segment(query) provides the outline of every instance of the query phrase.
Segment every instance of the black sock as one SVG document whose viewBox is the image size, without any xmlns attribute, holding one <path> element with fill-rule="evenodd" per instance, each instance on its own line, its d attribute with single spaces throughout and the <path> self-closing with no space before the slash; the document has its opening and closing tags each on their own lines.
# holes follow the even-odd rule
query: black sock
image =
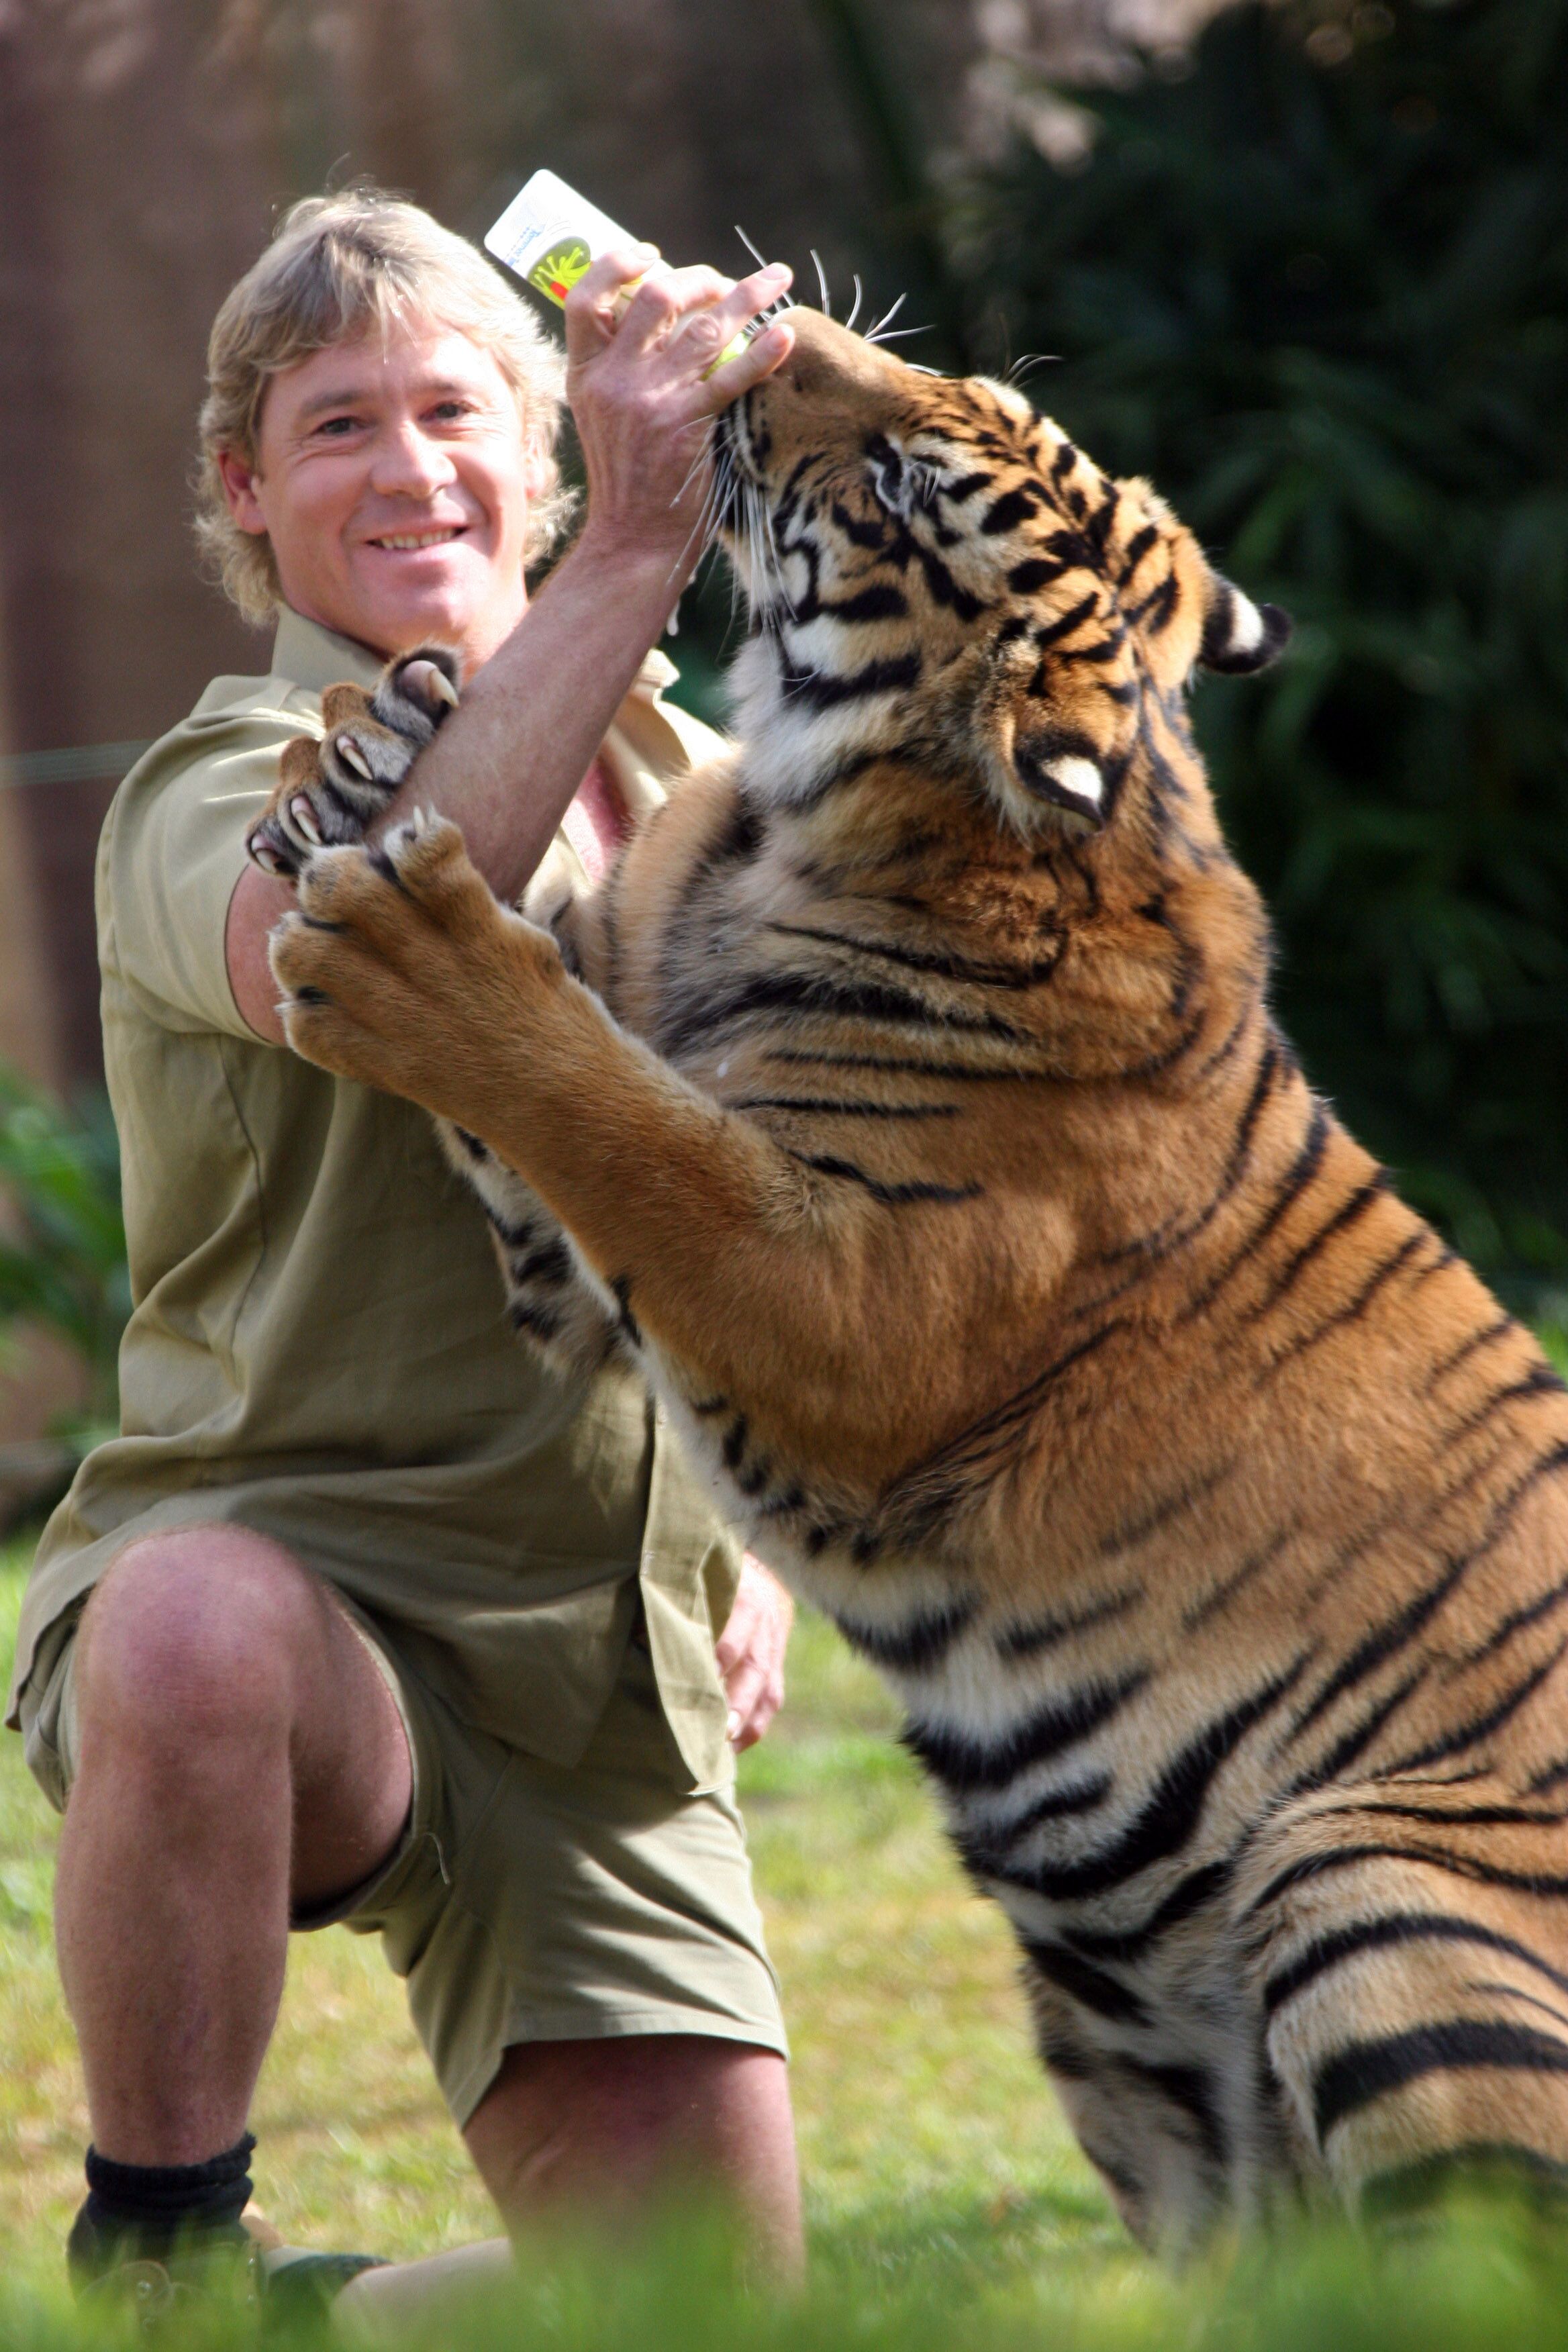
<svg viewBox="0 0 1568 2352">
<path fill-rule="evenodd" d="M 71 2274 L 82 2284 L 120 2262 L 142 2259 L 162 2260 L 178 2244 L 214 2243 L 244 2238 L 238 2221 L 252 2191 L 248 2166 L 256 2142 L 247 2133 L 230 2149 L 200 2164 L 148 2168 L 114 2162 L 89 2147 L 85 2163 L 89 2194 L 79 2212 L 68 2242 L 67 2257 Z"/>
</svg>

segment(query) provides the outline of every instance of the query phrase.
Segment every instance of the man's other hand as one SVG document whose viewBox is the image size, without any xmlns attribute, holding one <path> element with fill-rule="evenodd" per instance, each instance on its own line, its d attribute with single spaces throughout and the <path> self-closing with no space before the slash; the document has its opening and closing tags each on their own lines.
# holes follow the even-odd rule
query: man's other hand
<svg viewBox="0 0 1568 2352">
<path fill-rule="evenodd" d="M 716 1657 L 729 1703 L 728 1735 L 737 1754 L 757 1743 L 767 1730 L 784 1700 L 785 1655 L 795 1604 L 788 1591 L 756 1558 L 746 1554 L 731 1613 L 717 1644 Z"/>
</svg>

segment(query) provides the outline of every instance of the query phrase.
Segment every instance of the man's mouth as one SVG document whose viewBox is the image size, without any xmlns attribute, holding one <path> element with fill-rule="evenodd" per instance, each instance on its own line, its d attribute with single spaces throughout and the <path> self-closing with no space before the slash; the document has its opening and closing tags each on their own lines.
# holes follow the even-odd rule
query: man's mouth
<svg viewBox="0 0 1568 2352">
<path fill-rule="evenodd" d="M 382 549 L 395 551 L 416 551 L 448 543 L 462 535 L 465 526 L 453 526 L 417 533 L 387 533 L 372 538 L 370 544 Z"/>
</svg>

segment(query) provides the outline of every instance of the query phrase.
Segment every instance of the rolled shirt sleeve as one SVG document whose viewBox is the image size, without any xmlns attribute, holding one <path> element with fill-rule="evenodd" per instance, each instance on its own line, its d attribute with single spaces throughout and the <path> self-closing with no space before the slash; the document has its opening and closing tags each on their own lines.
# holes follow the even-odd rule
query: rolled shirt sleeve
<svg viewBox="0 0 1568 2352">
<path fill-rule="evenodd" d="M 247 861 L 246 835 L 276 783 L 281 750 L 295 735 L 321 730 L 309 712 L 259 710 L 195 718 L 155 746 L 123 786 L 100 849 L 100 910 L 112 909 L 100 942 L 106 973 L 112 971 L 144 1010 L 167 1027 L 215 1031 L 256 1042 L 232 995 L 226 962 L 226 934 L 229 902 Z"/>
</svg>

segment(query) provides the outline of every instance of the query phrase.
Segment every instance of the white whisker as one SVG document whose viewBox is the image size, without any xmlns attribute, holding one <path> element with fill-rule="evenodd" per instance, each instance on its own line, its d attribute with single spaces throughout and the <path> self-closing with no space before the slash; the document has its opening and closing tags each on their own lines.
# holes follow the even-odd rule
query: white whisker
<svg viewBox="0 0 1568 2352">
<path fill-rule="evenodd" d="M 712 537 L 712 528 L 707 521 L 705 509 L 697 519 L 670 571 L 669 576 L 672 580 L 685 566 L 694 546 L 699 550 L 695 561 L 700 561 Z"/>
<path fill-rule="evenodd" d="M 761 525 L 759 495 L 752 487 L 746 501 L 747 530 L 752 583 L 753 604 L 765 604 L 768 577 L 768 568 Z"/>
<path fill-rule="evenodd" d="M 686 562 L 695 544 L 698 562 L 715 541 L 733 500 L 736 487 L 733 465 L 729 448 L 716 432 L 712 419 L 697 420 L 706 436 L 697 458 L 673 504 L 677 504 L 702 463 L 711 458 L 711 473 L 699 511 L 677 563 L 677 571 Z"/>
<path fill-rule="evenodd" d="M 853 276 L 854 299 L 851 310 L 844 323 L 847 330 L 853 330 L 862 301 L 862 284 L 858 273 Z"/>
<path fill-rule="evenodd" d="M 741 225 L 735 224 L 735 233 L 753 257 L 760 268 L 766 266 L 763 256 Z"/>
<path fill-rule="evenodd" d="M 907 299 L 907 291 L 900 294 L 883 316 L 865 332 L 865 340 L 871 341 L 876 340 L 898 314 Z"/>
<path fill-rule="evenodd" d="M 670 503 L 672 509 L 679 504 L 698 475 L 710 454 L 709 446 L 704 445 L 698 452 L 689 469 Z M 711 494 L 710 490 L 705 497 L 704 505 Z"/>
<path fill-rule="evenodd" d="M 905 327 L 868 336 L 864 339 L 871 343 L 884 344 L 888 341 L 922 334 L 931 331 L 929 325 Z"/>
<path fill-rule="evenodd" d="M 816 248 L 810 248 L 811 258 L 815 266 L 819 286 L 823 315 L 831 320 L 832 315 L 830 293 L 822 260 Z"/>
</svg>

